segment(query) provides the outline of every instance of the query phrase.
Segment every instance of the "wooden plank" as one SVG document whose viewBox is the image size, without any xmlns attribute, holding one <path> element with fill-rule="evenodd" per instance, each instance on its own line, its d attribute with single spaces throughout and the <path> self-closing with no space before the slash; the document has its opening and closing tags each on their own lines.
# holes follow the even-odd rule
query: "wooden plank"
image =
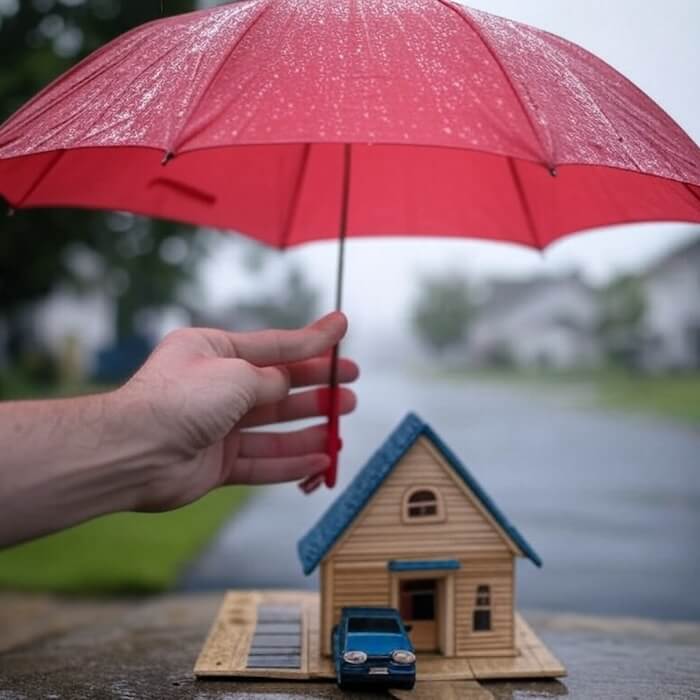
<svg viewBox="0 0 700 700">
<path fill-rule="evenodd" d="M 236 591 L 227 593 L 196 663 L 194 671 L 197 677 L 246 677 L 295 680 L 314 679 L 334 680 L 335 676 L 332 660 L 322 656 L 320 640 L 320 606 L 318 593 L 297 591 L 277 592 Z M 433 654 L 418 654 L 418 681 L 453 681 L 530 678 L 552 678 L 566 676 L 566 671 L 560 661 L 552 654 L 520 615 L 516 615 L 515 636 L 519 648 L 517 658 L 482 657 L 478 658 L 449 658 Z M 260 605 L 267 611 L 274 606 L 286 607 L 297 606 L 301 611 L 301 653 L 297 668 L 247 668 L 247 660 L 257 624 L 257 616 Z M 448 692 L 449 686 L 443 686 L 441 691 Z M 283 658 L 295 654 L 281 654 Z M 434 694 L 429 697 L 442 697 Z"/>
<path fill-rule="evenodd" d="M 472 680 L 474 677 L 469 660 L 465 658 L 449 658 L 435 654 L 425 654 L 417 653 L 417 681 L 424 681 Z"/>
<path fill-rule="evenodd" d="M 520 655 L 513 659 L 469 659 L 476 679 L 483 680 L 530 678 L 558 678 L 566 676 L 566 670 L 563 665 L 537 636 L 520 614 L 515 613 L 516 641 Z"/>
</svg>

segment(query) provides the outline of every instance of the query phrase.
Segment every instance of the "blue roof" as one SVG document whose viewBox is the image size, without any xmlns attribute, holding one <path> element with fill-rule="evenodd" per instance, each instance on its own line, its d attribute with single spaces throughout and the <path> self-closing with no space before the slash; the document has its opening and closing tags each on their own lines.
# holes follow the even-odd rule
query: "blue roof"
<svg viewBox="0 0 700 700">
<path fill-rule="evenodd" d="M 310 574 L 322 560 L 369 501 L 404 455 L 420 436 L 426 436 L 440 452 L 457 475 L 465 484 L 520 551 L 538 567 L 542 565 L 541 559 L 517 530 L 509 521 L 456 456 L 431 428 L 416 415 L 410 412 L 360 471 L 348 487 L 335 501 L 316 524 L 298 543 L 298 552 L 305 574 Z"/>
</svg>

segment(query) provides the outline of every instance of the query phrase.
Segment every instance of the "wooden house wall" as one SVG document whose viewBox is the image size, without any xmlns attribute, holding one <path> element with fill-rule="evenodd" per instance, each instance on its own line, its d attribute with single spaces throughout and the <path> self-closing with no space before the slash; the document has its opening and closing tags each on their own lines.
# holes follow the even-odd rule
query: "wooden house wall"
<svg viewBox="0 0 700 700">
<path fill-rule="evenodd" d="M 464 656 L 511 655 L 514 651 L 514 561 L 512 557 L 499 560 L 476 560 L 462 562 L 462 568 L 458 571 L 455 584 L 456 604 L 455 608 L 456 614 L 456 655 Z M 478 585 L 488 585 L 490 589 L 491 631 L 485 632 L 472 632 L 473 612 L 476 600 L 476 593 Z"/>
<path fill-rule="evenodd" d="M 339 622 L 342 607 L 353 606 L 372 606 L 385 607 L 391 604 L 390 574 L 385 563 L 376 562 L 372 567 L 362 562 L 352 563 L 323 563 L 321 574 L 322 608 L 323 650 L 328 656 L 331 652 L 330 643 L 332 627 Z"/>
<path fill-rule="evenodd" d="M 454 477 L 441 456 L 425 438 L 420 438 L 409 451 L 327 556 L 321 567 L 323 645 L 325 654 L 330 654 L 330 637 L 332 626 L 337 623 L 343 606 L 391 605 L 392 578 L 386 564 L 393 559 L 458 559 L 462 566 L 455 574 L 455 651 L 459 656 L 474 655 L 477 648 L 492 653 L 513 653 L 513 555 L 516 550 L 464 485 Z M 409 489 L 422 485 L 438 489 L 443 500 L 446 518 L 443 522 L 406 524 L 402 519 L 403 496 Z M 492 632 L 472 633 L 472 613 L 478 585 L 489 585 L 491 589 Z"/>
<path fill-rule="evenodd" d="M 512 548 L 464 485 L 455 478 L 440 456 L 425 438 L 420 438 L 406 454 L 328 556 L 337 562 L 360 560 L 370 562 L 380 560 L 421 558 L 470 558 L 476 556 L 483 559 L 491 558 L 500 559 L 512 552 Z M 407 524 L 402 522 L 403 497 L 409 488 L 424 485 L 439 489 L 446 511 L 445 522 Z"/>
</svg>

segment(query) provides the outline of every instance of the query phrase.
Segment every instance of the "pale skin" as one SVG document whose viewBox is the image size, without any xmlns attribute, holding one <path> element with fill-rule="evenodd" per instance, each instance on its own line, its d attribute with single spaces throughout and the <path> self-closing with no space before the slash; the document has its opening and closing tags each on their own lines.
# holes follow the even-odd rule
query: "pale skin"
<svg viewBox="0 0 700 700">
<path fill-rule="evenodd" d="M 328 397 L 322 386 L 328 382 L 331 350 L 346 333 L 347 323 L 343 314 L 334 313 L 301 330 L 234 333 L 210 329 L 184 329 L 167 336 L 144 365 L 123 387 L 105 394 L 61 400 L 0 403 L 0 548 L 69 527 L 97 516 L 120 511 L 165 511 L 185 505 L 221 486 L 299 481 L 323 471 L 329 464 L 325 454 L 326 430 L 324 425 L 288 432 L 249 430 L 273 424 L 324 415 Z M 339 362 L 339 382 L 352 382 L 358 375 L 357 365 L 346 358 Z M 341 415 L 355 408 L 355 394 L 343 386 L 338 397 Z"/>
</svg>

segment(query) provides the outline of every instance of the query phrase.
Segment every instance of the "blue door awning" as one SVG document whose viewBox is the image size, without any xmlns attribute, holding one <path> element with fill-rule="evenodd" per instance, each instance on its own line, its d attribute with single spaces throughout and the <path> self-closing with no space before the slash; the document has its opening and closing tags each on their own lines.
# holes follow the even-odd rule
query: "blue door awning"
<svg viewBox="0 0 700 700">
<path fill-rule="evenodd" d="M 448 570 L 456 570 L 461 568 L 461 563 L 457 560 L 424 560 L 420 561 L 412 560 L 391 560 L 388 564 L 388 569 L 393 572 L 429 571 Z"/>
</svg>

